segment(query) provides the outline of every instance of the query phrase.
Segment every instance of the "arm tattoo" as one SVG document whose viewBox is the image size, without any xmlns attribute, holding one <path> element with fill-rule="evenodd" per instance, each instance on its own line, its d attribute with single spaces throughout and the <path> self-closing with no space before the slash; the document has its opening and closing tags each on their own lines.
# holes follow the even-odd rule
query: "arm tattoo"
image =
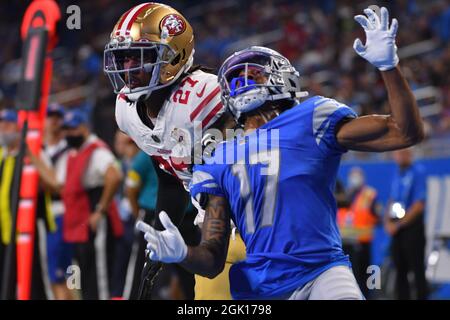
<svg viewBox="0 0 450 320">
<path fill-rule="evenodd" d="M 225 223 L 229 219 L 227 209 L 228 209 L 228 205 L 225 199 L 221 197 L 211 197 L 210 195 L 208 203 L 206 207 L 206 212 L 204 224 L 206 227 L 204 228 L 203 239 L 208 239 L 213 238 L 219 236 L 226 230 L 227 226 L 229 227 L 229 223 Z"/>
<path fill-rule="evenodd" d="M 230 231 L 230 221 L 229 206 L 227 200 L 222 197 L 209 195 L 209 199 L 206 208 L 205 218 L 202 229 L 202 240 L 198 247 L 189 247 L 188 254 L 182 265 L 191 272 L 212 278 L 216 276 L 223 268 L 227 254 Z"/>
</svg>

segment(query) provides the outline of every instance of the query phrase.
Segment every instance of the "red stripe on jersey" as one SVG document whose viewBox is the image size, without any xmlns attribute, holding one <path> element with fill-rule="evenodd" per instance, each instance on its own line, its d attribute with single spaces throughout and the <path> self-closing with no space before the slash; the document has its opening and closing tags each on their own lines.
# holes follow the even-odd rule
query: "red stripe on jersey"
<svg viewBox="0 0 450 320">
<path fill-rule="evenodd" d="M 185 171 L 183 170 L 188 168 L 188 166 L 187 164 L 183 162 L 177 163 L 173 160 L 172 161 L 172 157 L 170 157 L 170 161 L 171 161 L 170 163 L 172 167 L 176 170 L 181 171 Z"/>
<path fill-rule="evenodd" d="M 190 116 L 190 120 L 193 121 L 196 117 L 209 102 L 220 92 L 220 87 L 218 86 L 197 106 L 191 114 Z"/>
<path fill-rule="evenodd" d="M 176 173 L 172 167 L 169 162 L 160 156 L 157 156 L 153 155 L 152 157 L 159 163 L 161 164 L 164 170 L 165 170 L 174 176 L 179 179 Z"/>
<path fill-rule="evenodd" d="M 119 100 L 122 99 L 126 101 L 127 101 L 126 96 L 126 95 L 122 93 L 118 95 Z"/>
<path fill-rule="evenodd" d="M 204 128 L 208 125 L 211 120 L 223 107 L 222 103 L 220 101 L 205 118 L 202 122 L 202 127 Z"/>
</svg>

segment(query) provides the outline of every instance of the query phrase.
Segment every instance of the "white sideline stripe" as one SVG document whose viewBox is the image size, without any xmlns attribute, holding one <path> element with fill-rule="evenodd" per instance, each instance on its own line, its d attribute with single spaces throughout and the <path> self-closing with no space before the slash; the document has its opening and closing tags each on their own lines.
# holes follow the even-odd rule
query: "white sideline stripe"
<svg viewBox="0 0 450 320">
<path fill-rule="evenodd" d="M 48 267 L 48 261 L 47 243 L 45 222 L 41 219 L 37 219 L 37 231 L 39 239 L 39 245 L 41 272 L 45 291 L 46 295 L 49 300 L 56 300 L 52 290 L 50 283 Z"/>
<path fill-rule="evenodd" d="M 127 300 L 130 300 L 134 277 L 139 248 L 139 240 L 136 236 L 133 242 L 132 248 L 127 269 L 125 284 L 123 294 L 123 298 Z"/>
<path fill-rule="evenodd" d="M 139 252 L 140 233 L 135 227 L 134 232 L 134 238 L 131 251 L 128 265 L 123 293 L 122 295 L 125 300 L 130 300 L 135 274 L 137 259 Z M 137 221 L 144 221 L 145 215 L 146 214 L 145 210 L 139 210 L 138 217 Z"/>
<path fill-rule="evenodd" d="M 107 224 L 106 217 L 102 217 L 98 224 L 97 229 L 97 233 L 94 240 L 96 265 L 96 274 L 99 298 L 101 300 L 109 300 L 108 279 L 106 248 L 106 234 Z"/>
</svg>

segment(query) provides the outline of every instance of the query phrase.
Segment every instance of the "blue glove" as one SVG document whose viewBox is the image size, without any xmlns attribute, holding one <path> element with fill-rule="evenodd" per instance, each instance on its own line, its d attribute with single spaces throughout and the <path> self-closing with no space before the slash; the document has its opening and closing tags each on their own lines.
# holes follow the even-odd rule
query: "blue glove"
<svg viewBox="0 0 450 320">
<path fill-rule="evenodd" d="M 398 27 L 398 21 L 394 18 L 389 29 L 389 15 L 388 10 L 383 6 L 380 11 L 380 17 L 371 9 L 368 8 L 363 11 L 368 16 L 358 15 L 353 18 L 363 27 L 366 34 L 366 43 L 364 46 L 359 38 L 355 40 L 353 47 L 356 53 L 378 68 L 381 71 L 386 71 L 395 68 L 399 61 L 395 39 Z"/>
</svg>

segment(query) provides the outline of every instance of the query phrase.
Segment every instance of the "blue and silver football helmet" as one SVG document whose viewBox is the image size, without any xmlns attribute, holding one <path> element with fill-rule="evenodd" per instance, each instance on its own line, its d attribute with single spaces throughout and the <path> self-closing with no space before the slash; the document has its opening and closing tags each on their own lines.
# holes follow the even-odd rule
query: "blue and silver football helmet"
<svg viewBox="0 0 450 320">
<path fill-rule="evenodd" d="M 300 77 L 299 73 L 291 64 L 289 60 L 274 50 L 265 47 L 254 46 L 235 53 L 227 59 L 222 65 L 219 71 L 218 77 L 221 88 L 222 98 L 222 102 L 232 113 L 237 121 L 242 114 L 256 109 L 261 106 L 267 101 L 273 101 L 285 99 L 296 101 L 300 98 L 308 95 L 308 93 L 300 90 Z"/>
</svg>

